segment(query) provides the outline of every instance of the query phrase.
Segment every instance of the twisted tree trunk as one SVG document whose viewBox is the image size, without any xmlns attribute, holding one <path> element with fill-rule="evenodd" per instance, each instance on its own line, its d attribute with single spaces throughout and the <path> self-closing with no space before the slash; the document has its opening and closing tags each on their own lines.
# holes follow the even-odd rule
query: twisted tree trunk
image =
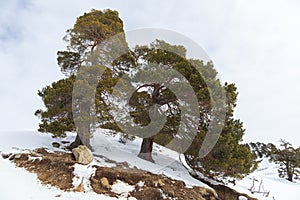
<svg viewBox="0 0 300 200">
<path fill-rule="evenodd" d="M 144 138 L 142 142 L 141 148 L 139 153 L 138 156 L 139 157 L 145 160 L 152 162 L 154 162 L 153 158 L 152 158 L 153 142 L 153 137 L 149 137 L 151 138 Z"/>
</svg>

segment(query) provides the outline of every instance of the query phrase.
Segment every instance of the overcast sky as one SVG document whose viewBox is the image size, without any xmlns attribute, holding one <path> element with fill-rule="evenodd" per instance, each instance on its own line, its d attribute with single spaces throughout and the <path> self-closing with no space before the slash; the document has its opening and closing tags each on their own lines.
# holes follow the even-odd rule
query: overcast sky
<svg viewBox="0 0 300 200">
<path fill-rule="evenodd" d="M 42 101 L 37 95 L 37 91 L 45 86 L 63 77 L 56 63 L 56 51 L 65 49 L 66 44 L 62 40 L 66 29 L 71 28 L 77 17 L 93 9 L 104 9 L 109 8 L 118 10 L 127 31 L 139 28 L 163 28 L 178 32 L 192 39 L 200 45 L 214 62 L 222 80 L 236 83 L 239 93 L 236 117 L 243 121 L 246 129 L 245 141 L 277 142 L 281 137 L 298 146 L 300 145 L 300 133 L 298 129 L 300 108 L 298 104 L 300 100 L 299 80 L 300 76 L 300 2 L 296 0 L 253 0 L 249 1 L 235 0 L 220 1 L 188 0 L 184 1 L 168 0 L 150 0 L 146 1 L 136 0 L 29 0 L 0 0 L 0 59 L 1 63 L 0 84 L 0 111 L 0 130 L 20 130 L 37 129 L 39 121 L 33 114 L 36 109 L 42 108 Z"/>
</svg>

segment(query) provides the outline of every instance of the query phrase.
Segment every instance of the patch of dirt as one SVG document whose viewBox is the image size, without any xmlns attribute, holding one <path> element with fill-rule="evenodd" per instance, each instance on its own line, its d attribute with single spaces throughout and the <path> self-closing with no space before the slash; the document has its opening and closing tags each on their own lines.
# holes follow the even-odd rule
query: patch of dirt
<svg viewBox="0 0 300 200">
<path fill-rule="evenodd" d="M 134 197 L 139 200 L 154 200 L 169 199 L 192 200 L 190 199 L 199 200 L 203 200 L 207 199 L 212 200 L 218 199 L 213 191 L 205 188 L 199 187 L 187 188 L 183 181 L 174 180 L 169 178 L 165 176 L 153 174 L 149 172 L 141 170 L 136 169 L 112 168 L 107 168 L 105 167 L 93 166 L 96 167 L 96 172 L 90 179 L 92 188 L 96 193 L 101 194 L 105 194 L 110 193 L 108 189 L 101 184 L 101 179 L 106 177 L 110 185 L 112 185 L 118 180 L 122 181 L 129 184 L 135 186 L 135 190 L 129 193 L 129 197 L 130 196 Z"/>
<path fill-rule="evenodd" d="M 259 199 L 253 198 L 251 197 L 246 194 L 237 192 L 237 191 L 228 187 L 224 185 L 215 185 L 211 188 L 214 188 L 218 194 L 218 196 L 222 198 L 222 199 L 231 200 L 236 200 L 241 196 L 242 196 L 248 199 L 249 200 L 257 200 Z"/>
<path fill-rule="evenodd" d="M 9 156 L 9 160 L 15 162 L 16 166 L 24 168 L 31 172 L 36 173 L 40 181 L 44 184 L 49 184 L 58 188 L 65 191 L 69 191 L 73 187 L 72 180 L 74 176 L 73 172 L 74 168 L 75 160 L 71 153 L 64 153 L 60 152 L 50 153 L 46 150 L 42 148 L 33 151 L 29 153 L 15 154 Z"/>
<path fill-rule="evenodd" d="M 246 196 L 243 194 L 239 193 L 232 189 L 222 185 L 216 186 L 217 185 L 212 186 L 216 191 L 201 187 L 196 187 L 188 188 L 183 181 L 175 180 L 165 176 L 155 174 L 135 168 L 130 168 L 128 162 L 118 163 L 105 158 L 105 160 L 116 164 L 115 168 L 101 167 L 94 164 L 95 174 L 92 174 L 88 182 L 91 187 L 96 193 L 108 195 L 112 197 L 116 197 L 120 196 L 112 191 L 112 186 L 118 180 L 128 184 L 134 186 L 134 190 L 128 193 L 128 196 L 134 197 L 139 200 L 160 200 L 164 199 L 193 200 L 221 200 L 237 199 L 241 195 Z M 27 153 L 9 154 L 0 154 L 4 159 L 8 159 L 15 163 L 17 167 L 21 167 L 26 169 L 29 171 L 37 174 L 39 180 L 44 184 L 49 184 L 62 190 L 67 191 L 84 192 L 84 187 L 83 182 L 77 186 L 73 185 L 75 159 L 72 153 L 60 152 L 48 152 L 45 148 L 40 148 Z M 254 199 L 246 195 L 249 200 Z"/>
</svg>

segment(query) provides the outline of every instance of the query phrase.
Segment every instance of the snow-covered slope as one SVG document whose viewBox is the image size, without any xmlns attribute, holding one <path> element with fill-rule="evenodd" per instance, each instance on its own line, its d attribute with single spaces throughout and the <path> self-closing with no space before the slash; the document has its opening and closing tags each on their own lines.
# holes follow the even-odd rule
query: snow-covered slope
<svg viewBox="0 0 300 200">
<path fill-rule="evenodd" d="M 179 154 L 166 148 L 162 147 L 158 145 L 154 145 L 153 159 L 156 163 L 151 163 L 143 160 L 137 157 L 141 141 L 139 138 L 125 145 L 118 142 L 119 136 L 111 137 L 106 130 L 99 130 L 94 136 L 92 143 L 94 150 L 95 160 L 91 165 L 96 164 L 102 166 L 111 167 L 115 165 L 104 158 L 120 162 L 127 162 L 131 167 L 135 167 L 159 174 L 163 174 L 177 180 L 183 180 L 187 186 L 201 186 L 209 188 L 208 186 L 190 176 L 179 160 Z M 65 192 L 52 187 L 41 185 L 37 179 L 36 175 L 28 172 L 24 169 L 20 168 L 16 168 L 14 164 L 7 160 L 0 158 L 0 174 L 1 178 L 0 185 L 0 199 L 6 200 L 11 199 L 21 199 L 25 200 L 30 199 L 92 199 L 117 199 L 102 195 L 96 194 L 88 187 L 85 193 Z M 278 200 L 284 199 L 295 200 L 299 200 L 298 191 L 300 188 L 300 184 L 287 182 L 283 179 L 278 178 L 276 167 L 264 160 L 261 165 L 259 170 L 238 182 L 234 189 L 246 193 L 259 199 Z M 51 150 L 60 150 L 51 146 L 52 142 L 61 142 L 61 139 L 53 139 L 50 135 L 39 133 L 35 131 L 25 131 L 21 132 L 0 132 L 0 150 L 2 153 L 7 152 L 19 152 L 23 149 L 35 149 L 39 147 L 45 147 Z M 74 181 L 75 185 L 88 178 L 93 171 L 89 166 L 76 165 L 74 173 L 78 176 Z M 247 189 L 251 188 L 254 176 L 257 179 L 254 190 L 259 190 L 259 186 L 262 179 L 260 191 L 270 191 L 269 196 L 265 198 L 263 194 L 252 193 Z M 130 186 L 119 183 L 114 188 L 119 191 L 125 191 L 130 189 Z M 75 136 L 73 133 L 69 133 L 64 140 L 73 141 Z M 119 199 L 128 199 L 125 197 L 119 197 Z"/>
<path fill-rule="evenodd" d="M 100 195 L 93 192 L 87 193 L 64 192 L 56 188 L 40 184 L 35 174 L 31 173 L 24 169 L 15 167 L 15 165 L 8 160 L 5 160 L 0 157 L 0 200 L 15 200 L 19 199 L 28 200 L 58 200 L 56 199 L 65 200 L 80 200 L 85 199 L 94 200 L 112 200 L 118 198 L 112 198 L 104 195 Z M 46 147 L 52 150 L 57 150 L 52 147 L 51 143 L 56 140 L 59 141 L 59 139 L 54 139 L 49 135 L 39 133 L 35 131 L 19 131 L 17 132 L 0 132 L 0 149 L 1 153 L 10 152 L 19 152 L 23 149 L 34 149 L 40 147 Z M 125 200 L 126 198 L 122 198 Z"/>
<path fill-rule="evenodd" d="M 156 163 L 151 163 L 143 160 L 137 157 L 139 147 L 141 140 L 138 139 L 125 145 L 118 142 L 119 136 L 113 137 L 109 136 L 105 130 L 100 130 L 94 137 L 92 142 L 95 156 L 95 161 L 88 166 L 83 166 L 76 163 L 74 172 L 78 177 L 74 179 L 74 185 L 78 184 L 84 179 L 86 182 L 93 171 L 90 166 L 96 164 L 100 166 L 111 167 L 116 166 L 104 158 L 108 158 L 117 162 L 127 162 L 130 166 L 149 171 L 153 173 L 164 174 L 174 179 L 183 180 L 189 186 L 203 186 L 209 188 L 208 186 L 192 178 L 178 160 L 178 154 L 172 151 L 158 145 L 154 145 L 154 150 L 153 157 Z M 68 199 L 87 199 L 91 200 L 96 199 L 117 199 L 102 195 L 96 194 L 91 188 L 87 188 L 87 193 L 65 192 L 52 187 L 40 184 L 35 174 L 30 173 L 24 169 L 15 167 L 15 165 L 8 160 L 4 160 L 0 155 L 0 172 L 1 176 L 0 187 L 0 200 L 6 200 L 21 199 L 25 200 L 30 199 L 59 199 L 63 200 Z M 61 142 L 61 139 L 51 137 L 51 135 L 39 133 L 35 131 L 25 131 L 23 132 L 0 132 L 0 153 L 17 153 L 25 150 L 35 149 L 41 147 L 45 147 L 51 150 L 62 150 L 52 147 L 52 142 Z M 120 183 L 113 187 L 118 191 L 126 191 L 130 186 Z M 75 134 L 69 132 L 65 141 L 73 141 L 75 138 Z M 127 199 L 127 197 L 119 197 L 119 199 Z"/>
<path fill-rule="evenodd" d="M 292 183 L 284 179 L 278 177 L 277 167 L 274 163 L 270 163 L 266 158 L 260 164 L 258 170 L 246 177 L 242 180 L 238 181 L 236 186 L 233 188 L 239 191 L 243 191 L 248 194 L 261 200 L 300 200 L 300 183 Z M 254 181 L 254 188 L 251 190 L 256 192 L 253 195 L 249 190 L 253 185 Z M 257 191 L 264 192 L 266 193 L 257 193 Z M 269 192 L 268 196 L 265 195 Z"/>
</svg>

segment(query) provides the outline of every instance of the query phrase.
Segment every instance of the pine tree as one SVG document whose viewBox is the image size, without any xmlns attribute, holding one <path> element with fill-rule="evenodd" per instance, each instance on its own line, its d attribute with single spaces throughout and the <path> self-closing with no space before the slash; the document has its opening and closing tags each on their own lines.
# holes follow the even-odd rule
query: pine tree
<svg viewBox="0 0 300 200">
<path fill-rule="evenodd" d="M 279 177 L 283 178 L 287 178 L 287 180 L 292 182 L 294 179 L 298 179 L 300 175 L 300 148 L 295 149 L 290 143 L 282 139 L 279 141 L 281 142 L 280 147 L 274 153 L 271 158 L 271 160 L 278 164 L 279 164 L 279 170 L 278 168 Z"/>
<path fill-rule="evenodd" d="M 259 158 L 263 158 L 263 157 L 267 158 L 271 158 L 277 150 L 277 148 L 274 144 L 270 143 L 266 144 L 261 142 L 252 143 L 254 142 L 250 143 L 249 144 L 251 149 L 253 153 L 254 154 Z"/>
<path fill-rule="evenodd" d="M 209 73 L 208 77 L 208 81 L 213 82 L 217 82 L 216 77 L 216 72 L 211 63 L 205 64 L 199 60 L 190 60 L 186 58 L 186 50 L 183 46 L 177 45 L 172 45 L 160 40 L 156 40 L 149 46 L 138 46 L 132 53 L 136 60 L 136 66 L 141 65 L 142 67 L 138 67 L 132 81 L 136 83 L 136 91 L 130 99 L 130 105 L 132 108 L 131 115 L 134 119 L 134 122 L 142 126 L 148 125 L 151 121 L 149 114 L 150 110 L 155 105 L 162 110 L 167 117 L 165 124 L 159 132 L 154 136 L 144 138 L 140 150 L 139 157 L 153 162 L 152 155 L 152 150 L 153 142 L 157 142 L 159 144 L 166 145 L 170 148 L 180 152 L 183 150 L 179 144 L 185 142 L 179 140 L 169 145 L 170 141 L 177 139 L 176 134 L 182 119 L 181 118 L 182 112 L 179 100 L 173 92 L 168 87 L 168 83 L 181 82 L 185 79 L 188 81 L 196 95 L 196 101 L 202 103 L 198 105 L 200 109 L 209 111 L 210 101 L 209 94 L 206 83 L 201 75 L 196 69 L 194 65 L 198 65 Z M 168 69 L 172 69 L 181 74 L 181 78 L 174 76 L 166 77 L 164 71 L 165 69 L 169 73 L 173 73 Z M 177 91 L 183 91 L 187 90 L 184 84 L 177 84 Z M 185 130 L 186 134 L 179 137 L 183 138 L 194 137 L 190 135 L 188 130 Z M 146 83 L 139 83 L 140 77 L 147 77 Z M 150 81 L 158 79 L 164 80 L 162 82 Z M 203 118 L 207 113 L 202 113 Z M 191 105 L 186 105 L 184 106 L 188 107 Z"/>
<path fill-rule="evenodd" d="M 75 98 L 72 93 L 78 71 L 83 67 L 84 61 L 88 60 L 95 50 L 96 46 L 106 39 L 116 34 L 123 32 L 123 22 L 119 17 L 117 11 L 107 10 L 103 11 L 95 10 L 91 10 L 90 12 L 78 17 L 73 27 L 67 30 L 67 35 L 63 38 L 68 43 L 68 47 L 66 51 L 57 51 L 57 60 L 62 72 L 67 78 L 54 83 L 50 86 L 47 86 L 37 93 L 45 103 L 46 110 L 39 109 L 34 113 L 41 118 L 41 122 L 39 131 L 44 132 L 49 132 L 56 136 L 64 136 L 66 131 L 77 131 L 77 136 L 75 142 L 70 145 L 72 149 L 84 142 L 88 147 L 92 125 L 96 118 L 91 115 L 97 111 L 85 106 L 89 100 L 84 97 L 86 93 L 93 92 L 93 89 L 88 81 L 84 80 L 76 81 L 77 87 L 83 90 L 82 95 Z M 107 92 L 111 86 L 119 79 L 115 76 L 116 72 L 113 73 L 107 69 L 103 76 L 103 80 L 99 82 L 99 86 L 97 87 L 96 108 L 98 112 L 101 112 L 101 117 L 111 118 L 107 110 L 103 109 L 104 102 L 101 94 Z M 81 104 L 73 106 L 77 108 L 75 112 L 81 112 L 81 118 L 76 118 L 72 111 L 72 105 L 75 101 Z M 87 70 L 97 70 L 97 66 L 87 68 Z M 103 124 L 110 127 L 114 125 L 105 123 L 107 124 Z M 77 122 L 77 124 L 74 123 L 74 118 Z"/>
<path fill-rule="evenodd" d="M 49 86 L 47 86 L 40 91 L 38 91 L 38 94 L 42 99 L 47 110 L 44 111 L 40 109 L 35 112 L 35 115 L 41 117 L 41 123 L 39 126 L 39 132 L 48 132 L 52 133 L 56 137 L 61 137 L 65 136 L 65 131 L 75 131 L 75 126 L 73 121 L 72 106 L 72 93 L 75 77 L 71 75 L 70 77 L 58 81 L 53 83 Z"/>
<path fill-rule="evenodd" d="M 254 143 L 250 143 L 253 153 L 257 155 L 257 157 L 262 158 L 268 158 L 269 160 L 270 161 L 275 163 L 279 165 L 278 173 L 280 178 L 288 178 L 286 179 L 292 182 L 295 179 L 299 179 L 300 173 L 300 147 L 296 148 L 292 147 L 292 145 L 288 142 L 282 139 L 280 139 L 281 144 L 279 148 L 277 148 L 274 144 L 270 143 L 266 144 L 260 142 Z"/>
<path fill-rule="evenodd" d="M 85 13 L 82 16 L 78 17 L 73 27 L 73 28 L 67 30 L 67 34 L 64 38 L 65 41 L 69 43 L 67 51 L 58 51 L 58 63 L 61 68 L 61 71 L 66 75 L 72 74 L 76 74 L 78 70 L 84 61 L 86 61 L 88 56 L 92 54 L 95 49 L 100 43 L 114 35 L 124 32 L 123 27 L 123 23 L 119 16 L 117 11 L 108 10 L 102 11 L 92 9 L 89 13 Z"/>
<path fill-rule="evenodd" d="M 226 105 L 227 109 L 225 123 L 220 136 L 216 144 L 213 149 L 208 155 L 203 158 L 198 158 L 198 153 L 202 144 L 206 131 L 205 129 L 198 134 L 190 148 L 185 152 L 186 159 L 191 167 L 207 175 L 208 176 L 217 180 L 221 177 L 228 177 L 241 178 L 255 170 L 257 167 L 256 156 L 251 151 L 249 145 L 241 143 L 246 130 L 243 127 L 243 123 L 238 119 L 234 119 L 233 114 L 237 99 L 237 89 L 235 85 L 226 83 L 224 87 L 226 91 L 227 101 Z"/>
<path fill-rule="evenodd" d="M 115 85 L 120 82 L 120 78 L 131 78 L 136 84 L 130 83 L 136 89 L 129 102 L 131 121 L 125 118 L 119 118 L 127 123 L 133 123 L 143 127 L 151 123 L 151 116 L 165 115 L 166 119 L 165 123 L 156 135 L 143 138 L 139 155 L 143 159 L 153 161 L 152 154 L 153 143 L 157 142 L 179 152 L 184 152 L 191 162 L 198 165 L 200 163 L 205 172 L 209 174 L 213 171 L 226 176 L 241 176 L 250 172 L 255 168 L 254 158 L 250 151 L 249 146 L 241 144 L 244 131 L 242 122 L 233 118 L 233 112 L 236 105 L 237 94 L 235 84 L 222 84 L 218 78 L 212 62 L 205 63 L 201 60 L 191 59 L 186 58 L 186 49 L 179 45 L 172 45 L 160 40 L 156 40 L 149 46 L 139 46 L 116 59 L 112 60 L 108 57 L 102 56 L 101 52 L 106 50 L 97 48 L 100 43 L 114 35 L 123 32 L 123 23 L 116 11 L 106 10 L 105 12 L 94 10 L 77 18 L 73 28 L 68 30 L 65 39 L 68 43 L 67 51 L 59 51 L 57 60 L 62 72 L 68 77 L 55 83 L 50 86 L 46 86 L 39 94 L 44 102 L 46 110 L 39 110 L 35 113 L 41 117 L 40 131 L 52 133 L 56 136 L 63 136 L 66 131 L 77 131 L 76 141 L 70 147 L 74 147 L 82 143 L 89 145 L 91 129 L 101 127 L 118 130 L 118 120 L 108 108 L 113 103 L 112 92 L 121 93 L 121 91 L 116 91 Z M 219 109 L 212 106 L 212 102 L 226 107 L 226 118 L 224 127 L 219 140 L 212 151 L 204 158 L 198 157 L 200 147 L 209 128 L 208 125 L 212 117 L 221 121 L 218 116 L 211 116 L 212 109 Z M 186 91 L 190 89 L 195 93 L 196 105 L 200 112 L 198 118 L 184 113 L 188 108 L 193 107 L 189 101 L 190 96 L 183 96 L 183 100 L 178 98 L 176 93 L 169 88 L 170 83 L 177 83 L 177 91 Z M 95 94 L 95 108 L 89 107 L 91 99 L 88 98 L 91 93 Z M 125 35 L 120 34 L 119 42 L 120 46 L 126 47 Z M 100 77 L 95 77 L 100 67 L 109 67 Z M 91 76 L 89 80 L 80 78 L 82 70 Z M 190 138 L 194 138 L 191 146 L 187 150 L 185 144 Z M 81 92 L 76 96 L 71 92 L 74 86 Z M 224 89 L 226 92 L 227 102 L 225 103 L 221 93 Z M 148 82 L 144 83 L 139 82 L 141 77 L 146 77 Z M 197 132 L 193 135 L 191 130 L 189 126 L 195 128 Z M 174 76 L 166 77 L 164 71 L 168 71 L 169 75 L 173 73 Z M 216 98 L 212 99 L 210 93 L 214 93 Z M 93 85 L 97 82 L 97 87 L 95 91 Z M 163 80 L 159 82 L 151 81 L 158 79 Z M 182 74 L 176 78 L 176 73 Z M 201 69 L 201 75 L 197 69 Z M 189 84 L 183 84 L 186 80 Z"/>
</svg>

